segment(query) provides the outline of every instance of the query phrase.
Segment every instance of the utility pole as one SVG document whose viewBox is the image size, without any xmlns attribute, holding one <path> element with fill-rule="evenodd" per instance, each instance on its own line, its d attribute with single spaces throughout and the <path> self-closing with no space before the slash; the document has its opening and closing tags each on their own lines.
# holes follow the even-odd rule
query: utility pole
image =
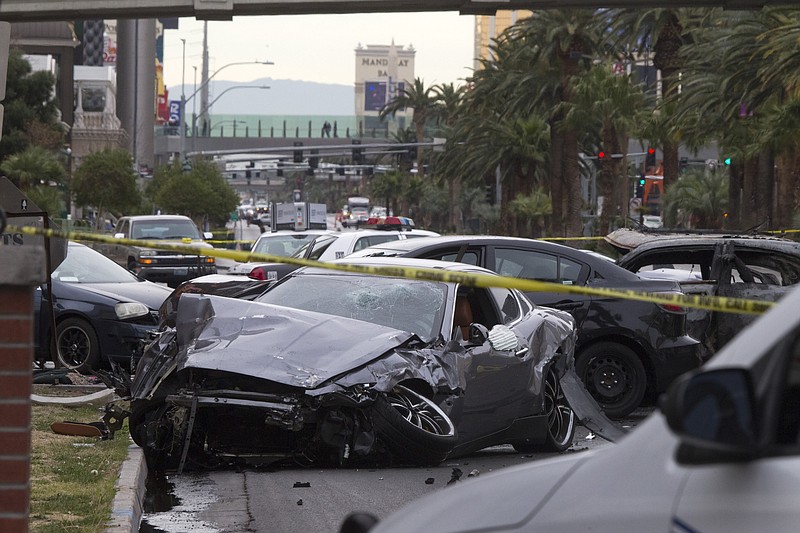
<svg viewBox="0 0 800 533">
<path fill-rule="evenodd" d="M 209 123 L 207 113 L 209 98 L 209 84 L 207 83 L 209 79 L 209 66 L 208 43 L 208 21 L 204 21 L 203 54 L 202 60 L 201 87 L 203 87 L 201 91 L 200 114 L 200 128 L 203 135 L 207 135 Z M 204 114 L 203 110 L 207 110 Z"/>
</svg>

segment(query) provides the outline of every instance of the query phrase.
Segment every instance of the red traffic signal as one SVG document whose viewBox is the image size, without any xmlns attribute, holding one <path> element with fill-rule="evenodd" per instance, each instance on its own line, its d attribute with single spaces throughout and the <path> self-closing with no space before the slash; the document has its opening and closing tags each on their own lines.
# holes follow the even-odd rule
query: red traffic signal
<svg viewBox="0 0 800 533">
<path fill-rule="evenodd" d="M 605 151 L 599 151 L 598 154 L 598 159 L 606 159 L 606 157 L 607 155 Z"/>
<path fill-rule="evenodd" d="M 652 169 L 656 166 L 656 149 L 652 147 L 648 147 L 646 156 L 645 157 L 645 171 Z"/>
</svg>

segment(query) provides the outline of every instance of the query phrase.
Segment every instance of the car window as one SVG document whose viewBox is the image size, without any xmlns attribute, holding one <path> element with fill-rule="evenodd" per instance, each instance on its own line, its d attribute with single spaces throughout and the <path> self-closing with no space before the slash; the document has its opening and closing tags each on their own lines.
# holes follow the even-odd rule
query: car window
<svg viewBox="0 0 800 533">
<path fill-rule="evenodd" d="M 65 259 L 53 270 L 52 279 L 68 283 L 136 283 L 141 281 L 134 275 L 113 261 L 93 249 L 83 246 L 70 245 Z"/>
<path fill-rule="evenodd" d="M 319 235 L 313 234 L 287 235 L 277 234 L 272 234 L 267 237 L 259 238 L 252 251 L 255 253 L 262 253 L 281 256 L 289 256 L 293 254 L 305 244 Z"/>
<path fill-rule="evenodd" d="M 505 248 L 495 248 L 495 271 L 502 275 L 527 279 L 531 279 L 564 284 L 575 284 L 579 282 L 583 265 L 579 262 L 552 254 L 534 251 Z"/>
<path fill-rule="evenodd" d="M 445 261 L 454 262 L 458 256 L 458 250 L 450 250 L 448 251 L 439 251 L 427 254 L 423 256 L 424 258 Z M 463 263 L 476 266 L 480 266 L 480 255 L 478 250 L 474 249 L 471 249 L 466 251 L 462 257 L 460 262 Z"/>
<path fill-rule="evenodd" d="M 490 292 L 500 310 L 502 323 L 508 325 L 517 320 L 521 315 L 521 311 L 517 300 L 511 290 L 499 288 L 490 288 Z"/>
<path fill-rule="evenodd" d="M 336 235 L 323 235 L 309 241 L 296 250 L 291 256 L 297 258 L 317 258 L 339 237 Z"/>
<path fill-rule="evenodd" d="M 132 223 L 132 237 L 135 239 L 174 239 L 179 238 L 202 239 L 199 231 L 192 220 L 143 220 Z"/>
<path fill-rule="evenodd" d="M 129 221 L 125 220 L 115 228 L 115 233 L 123 233 L 127 235 L 128 233 L 128 222 Z"/>
<path fill-rule="evenodd" d="M 368 247 L 380 244 L 387 242 L 399 240 L 399 235 L 393 234 L 389 234 L 385 235 L 373 235 L 360 238 L 356 240 L 353 251 L 359 251 Z"/>
<path fill-rule="evenodd" d="M 443 283 L 369 276 L 304 274 L 290 277 L 258 297 L 256 301 L 355 319 L 414 333 L 424 340 L 429 341 L 438 337 L 447 301 L 447 285 Z"/>
</svg>

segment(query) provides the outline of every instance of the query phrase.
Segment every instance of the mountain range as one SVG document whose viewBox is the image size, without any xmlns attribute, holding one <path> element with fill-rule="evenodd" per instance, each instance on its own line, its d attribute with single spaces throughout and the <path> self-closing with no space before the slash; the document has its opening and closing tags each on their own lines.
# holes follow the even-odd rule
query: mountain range
<svg viewBox="0 0 800 533">
<path fill-rule="evenodd" d="M 303 115 L 349 116 L 355 115 L 355 91 L 354 86 L 282 79 L 262 78 L 247 82 L 219 81 L 212 80 L 209 84 L 209 93 L 210 113 L 216 115 L 282 115 L 286 116 Z M 187 112 L 192 114 L 194 107 L 200 113 L 200 93 L 187 102 Z M 170 100 L 180 99 L 180 86 L 170 89 Z M 186 90 L 187 97 L 195 92 L 195 87 L 187 85 Z M 269 89 L 244 88 L 231 90 L 234 87 L 257 87 L 268 85 Z"/>
</svg>

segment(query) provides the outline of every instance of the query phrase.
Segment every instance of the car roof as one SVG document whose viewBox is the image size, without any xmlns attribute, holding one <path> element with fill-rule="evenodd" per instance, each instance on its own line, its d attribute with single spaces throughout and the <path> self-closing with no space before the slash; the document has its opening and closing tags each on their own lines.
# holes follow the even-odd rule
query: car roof
<svg viewBox="0 0 800 533">
<path fill-rule="evenodd" d="M 684 246 L 712 247 L 717 243 L 723 241 L 759 248 L 776 250 L 781 249 L 800 253 L 800 243 L 780 237 L 768 235 L 737 234 L 725 233 L 683 233 L 675 231 L 649 231 L 645 232 L 624 228 L 608 234 L 604 239 L 613 247 L 623 253 L 633 250 L 651 250 L 665 247 Z"/>
<path fill-rule="evenodd" d="M 134 216 L 130 216 L 122 217 L 128 219 L 132 221 L 155 220 L 184 220 L 188 219 L 191 220 L 188 216 L 180 215 L 136 215 Z"/>
<path fill-rule="evenodd" d="M 384 243 L 372 246 L 364 250 L 378 250 L 382 249 L 396 251 L 410 251 L 425 247 L 439 247 L 446 245 L 460 246 L 464 244 L 484 245 L 488 244 L 505 245 L 528 245 L 534 242 L 541 250 L 550 250 L 555 253 L 568 251 L 581 252 L 581 250 L 565 245 L 542 240 L 531 239 L 522 237 L 494 236 L 451 235 L 449 236 L 435 236 L 424 239 L 409 239 Z"/>
<path fill-rule="evenodd" d="M 469 264 L 426 259 L 399 257 L 363 257 L 357 258 L 346 257 L 328 262 L 340 264 L 349 264 L 369 266 L 384 266 L 435 269 L 456 272 L 466 272 L 496 276 L 497 274 L 487 269 Z"/>
</svg>

